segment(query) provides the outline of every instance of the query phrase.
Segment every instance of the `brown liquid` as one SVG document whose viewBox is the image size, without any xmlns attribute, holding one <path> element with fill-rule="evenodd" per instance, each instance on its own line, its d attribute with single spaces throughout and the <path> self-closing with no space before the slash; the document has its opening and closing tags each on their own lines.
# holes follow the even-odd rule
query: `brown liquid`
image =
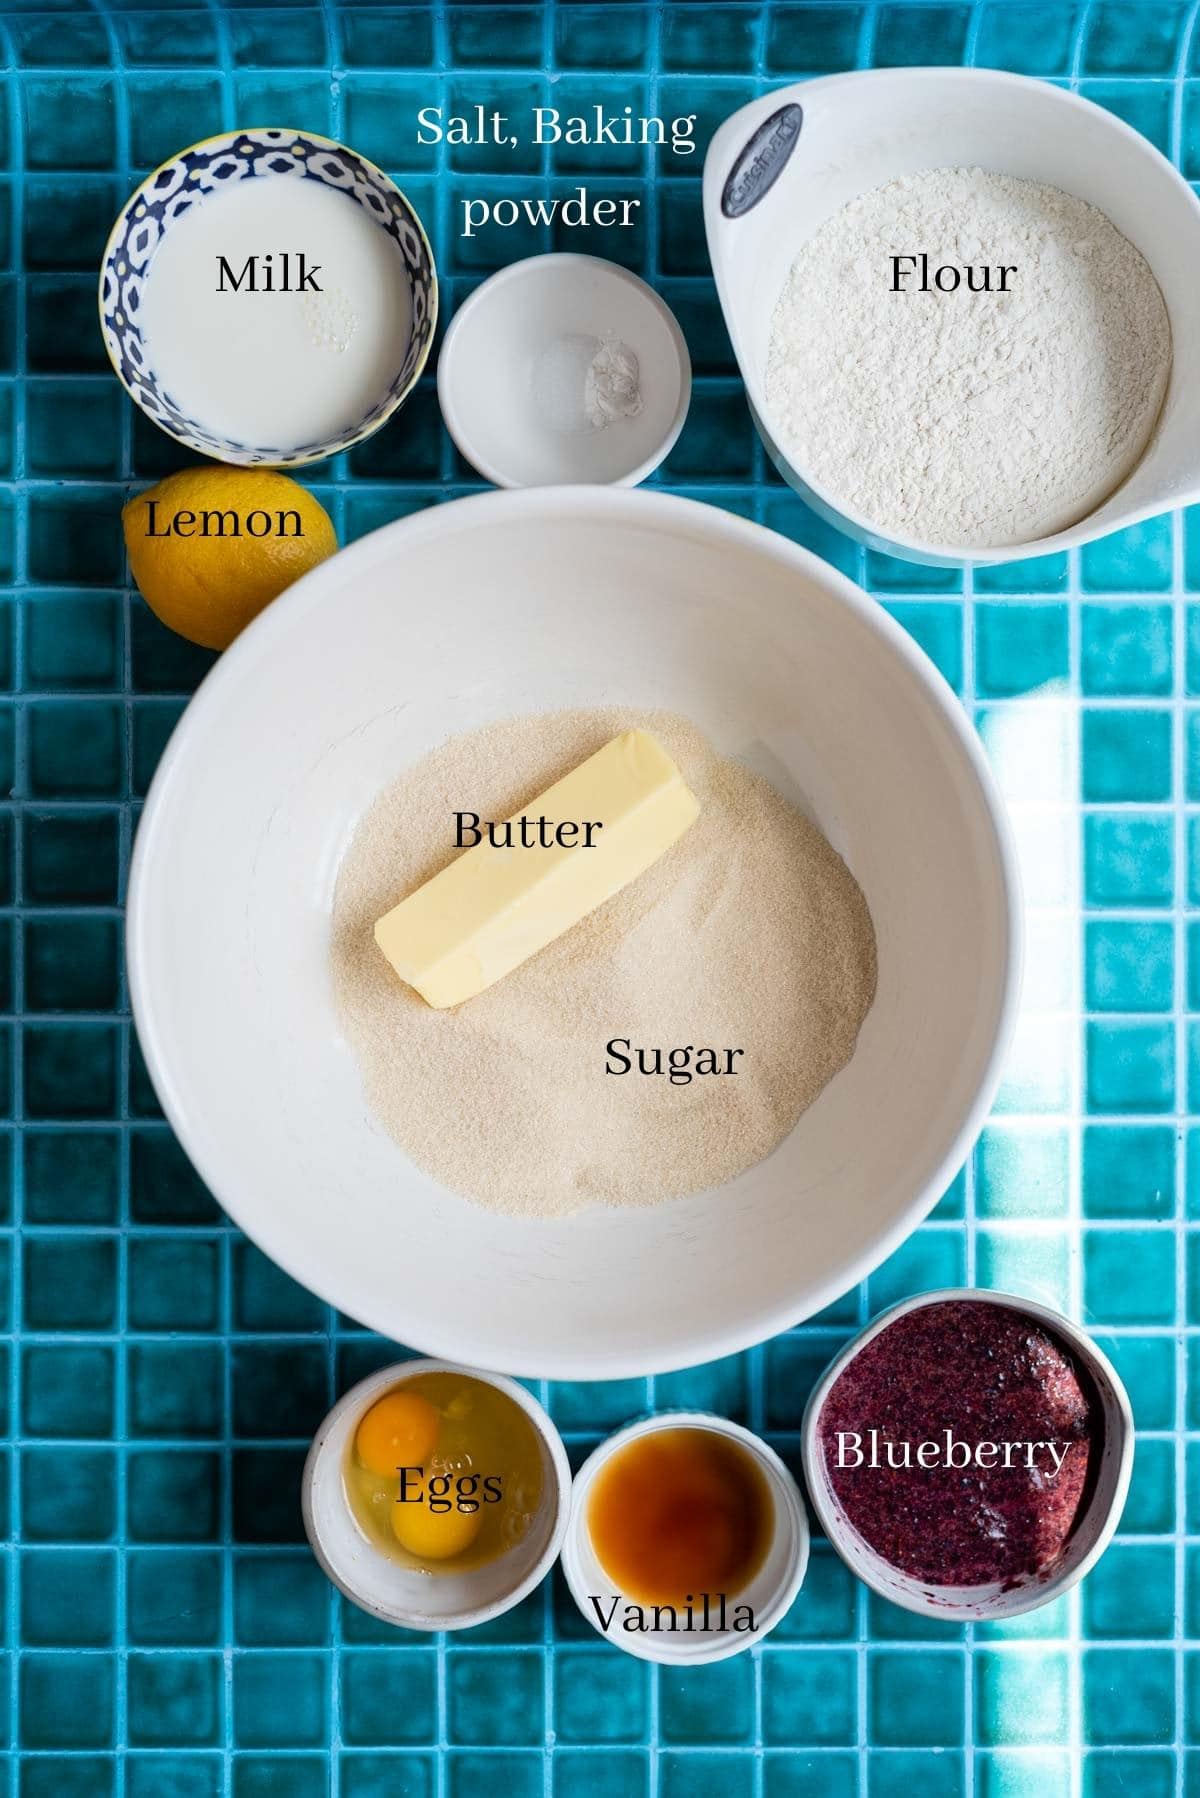
<svg viewBox="0 0 1200 1798">
<path fill-rule="evenodd" d="M 763 1562 L 771 1539 L 774 1511 L 768 1484 L 753 1458 L 733 1440 L 697 1426 L 648 1432 L 614 1454 L 597 1475 L 588 1504 L 587 1523 L 593 1548 L 608 1578 L 623 1593 L 641 1605 L 685 1605 L 689 1595 L 733 1595 L 745 1588 Z"/>
</svg>

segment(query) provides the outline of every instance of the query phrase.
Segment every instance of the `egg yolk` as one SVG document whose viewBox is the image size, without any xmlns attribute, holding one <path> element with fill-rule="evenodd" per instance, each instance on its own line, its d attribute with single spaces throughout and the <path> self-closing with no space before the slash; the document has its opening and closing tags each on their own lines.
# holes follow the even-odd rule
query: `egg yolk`
<svg viewBox="0 0 1200 1798">
<path fill-rule="evenodd" d="M 393 1476 L 401 1466 L 422 1466 L 436 1447 L 440 1421 L 437 1409 L 421 1395 L 401 1391 L 388 1392 L 368 1410 L 359 1422 L 355 1439 L 355 1451 L 360 1464 L 381 1477 Z"/>
<path fill-rule="evenodd" d="M 397 1539 L 408 1552 L 420 1560 L 446 1561 L 462 1553 L 472 1544 L 479 1533 L 483 1521 L 482 1508 L 470 1513 L 452 1509 L 442 1512 L 432 1512 L 423 1494 L 419 1501 L 398 1502 L 392 1508 L 392 1526 Z"/>
</svg>

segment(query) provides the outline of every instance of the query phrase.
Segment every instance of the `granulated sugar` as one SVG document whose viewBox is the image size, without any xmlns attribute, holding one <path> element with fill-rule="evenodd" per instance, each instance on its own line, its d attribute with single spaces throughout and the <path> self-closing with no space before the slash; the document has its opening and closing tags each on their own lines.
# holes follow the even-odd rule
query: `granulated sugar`
<svg viewBox="0 0 1200 1798">
<path fill-rule="evenodd" d="M 499 1212 L 549 1216 L 593 1204 L 649 1205 L 721 1184 L 770 1153 L 849 1058 L 876 987 L 875 939 L 865 898 L 822 834 L 760 776 L 717 752 L 680 716 L 612 709 L 520 718 L 453 739 L 401 774 L 366 814 L 340 869 L 334 903 L 332 961 L 340 1015 L 374 1112 L 411 1159 L 447 1187 Z M 374 921 L 453 858 L 454 811 L 469 809 L 490 820 L 510 817 L 622 730 L 650 730 L 675 760 L 703 808 L 698 821 L 649 871 L 496 985 L 453 1010 L 434 1011 L 395 975 L 372 939 Z M 686 1085 L 638 1072 L 637 1049 L 688 1047 L 743 1050 L 733 1074 L 696 1075 Z M 606 1045 L 614 1038 L 631 1039 L 632 1071 L 608 1074 Z"/>
<path fill-rule="evenodd" d="M 1143 256 L 1098 208 L 1049 185 L 967 167 L 915 172 L 862 195 L 830 217 L 800 250 L 773 317 L 766 377 L 770 421 L 786 452 L 832 498 L 888 532 L 940 546 L 979 549 L 1023 544 L 1074 524 L 1109 496 L 1138 463 L 1158 417 L 1171 365 L 1171 335 L 1164 299 Z M 893 257 L 916 261 L 898 276 Z"/>
</svg>

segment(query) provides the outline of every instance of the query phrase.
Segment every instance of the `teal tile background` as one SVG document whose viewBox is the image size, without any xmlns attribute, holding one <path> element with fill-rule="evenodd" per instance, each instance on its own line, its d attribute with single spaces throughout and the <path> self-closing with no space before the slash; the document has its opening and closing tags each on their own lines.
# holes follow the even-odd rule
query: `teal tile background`
<svg viewBox="0 0 1200 1798">
<path fill-rule="evenodd" d="M 1072 554 L 978 571 L 926 570 L 863 551 L 811 515 L 774 475 L 753 432 L 708 270 L 698 205 L 704 136 L 726 111 L 774 84 L 860 66 L 969 61 L 1062 81 L 1130 121 L 1200 183 L 1200 0 L 760 0 L 413 5 L 55 0 L 42 8 L 0 0 L 0 1746 L 0 1798 L 60 1798 L 596 1798 L 1200 1798 L 1200 511 L 1151 521 Z M 772 1639 L 740 1661 L 689 1673 L 645 1667 L 598 1642 L 555 1577 L 508 1618 L 449 1640 L 390 1632 L 333 1594 L 303 1544 L 296 1493 L 306 1439 L 331 1398 L 394 1351 L 294 1285 L 228 1224 L 173 1140 L 151 1091 L 129 1020 L 119 921 L 137 809 L 174 722 L 213 658 L 165 632 L 128 584 L 117 515 L 129 493 L 190 459 L 134 412 L 108 370 L 95 320 L 95 267 L 117 203 L 156 161 L 200 136 L 250 119 L 309 127 L 351 140 L 395 175 L 430 225 L 447 317 L 489 270 L 539 249 L 591 249 L 636 267 L 664 292 L 685 327 L 697 376 L 689 423 L 657 483 L 753 517 L 814 550 L 872 591 L 936 664 L 974 718 L 1011 808 L 1030 912 L 1025 1012 L 993 1120 L 929 1222 L 872 1278 L 807 1325 L 745 1355 L 650 1381 L 543 1388 L 577 1465 L 599 1436 L 646 1407 L 710 1407 L 764 1431 L 794 1466 L 805 1395 L 834 1351 L 875 1310 L 925 1286 L 968 1281 L 1008 1286 L 1064 1307 L 1093 1326 L 1128 1382 L 1140 1433 L 1134 1484 L 1118 1542 L 1082 1590 L 1029 1617 L 977 1629 L 914 1618 L 869 1596 L 819 1539 L 802 1596 Z M 427 377 L 396 423 L 310 476 L 345 540 L 480 485 L 449 445 Z M 417 106 L 540 103 L 699 115 L 696 153 L 618 148 L 439 149 L 415 144 Z M 468 192 L 559 193 L 579 182 L 644 202 L 632 231 L 455 234 L 455 203 Z"/>
</svg>

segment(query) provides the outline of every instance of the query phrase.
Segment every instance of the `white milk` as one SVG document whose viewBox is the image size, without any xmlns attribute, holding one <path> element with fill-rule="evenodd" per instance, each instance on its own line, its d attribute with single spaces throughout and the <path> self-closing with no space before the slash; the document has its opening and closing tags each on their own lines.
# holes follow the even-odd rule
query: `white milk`
<svg viewBox="0 0 1200 1798">
<path fill-rule="evenodd" d="M 402 365 L 410 335 L 412 303 L 408 276 L 399 247 L 354 199 L 309 177 L 266 176 L 243 179 L 200 200 L 171 226 L 153 257 L 143 296 L 142 326 L 150 367 L 170 399 L 201 428 L 247 445 L 287 451 L 342 435 L 356 427 L 384 394 Z M 293 285 L 298 277 L 301 255 L 321 291 L 281 291 L 285 253 Z M 221 256 L 237 278 L 253 255 L 256 292 L 244 278 L 237 290 L 219 291 Z M 268 272 L 276 291 L 262 291 Z"/>
</svg>

